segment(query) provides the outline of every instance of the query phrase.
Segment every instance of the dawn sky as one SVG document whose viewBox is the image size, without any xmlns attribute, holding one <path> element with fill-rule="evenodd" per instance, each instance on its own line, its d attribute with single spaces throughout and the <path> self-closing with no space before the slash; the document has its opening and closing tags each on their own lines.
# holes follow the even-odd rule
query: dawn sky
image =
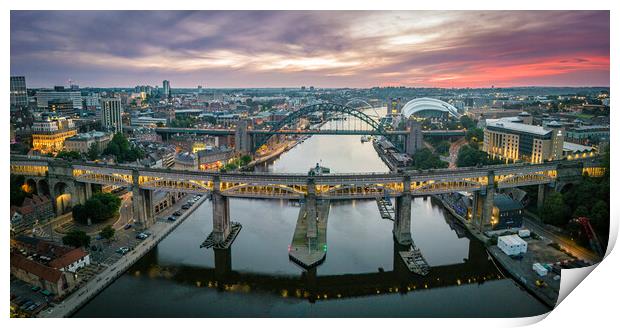
<svg viewBox="0 0 620 328">
<path fill-rule="evenodd" d="M 26 75 L 28 87 L 48 87 L 66 84 L 69 78 L 81 86 L 108 87 L 117 86 L 128 87 L 145 84 L 160 85 L 163 79 L 171 80 L 171 87 L 295 87 L 303 85 L 321 87 L 363 87 L 400 85 L 414 87 L 567 86 L 609 86 L 610 20 L 608 11 L 435 11 L 431 12 L 411 11 L 384 12 L 370 11 L 329 12 L 325 11 L 290 12 L 208 11 L 11 11 L 11 75 Z"/>
</svg>

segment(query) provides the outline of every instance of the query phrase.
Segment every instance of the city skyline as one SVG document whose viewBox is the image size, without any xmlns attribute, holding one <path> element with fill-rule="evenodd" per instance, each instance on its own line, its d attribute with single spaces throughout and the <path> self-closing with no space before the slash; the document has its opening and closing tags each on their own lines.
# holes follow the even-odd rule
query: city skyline
<svg viewBox="0 0 620 328">
<path fill-rule="evenodd" d="M 163 12 L 12 11 L 11 16 L 11 75 L 26 75 L 29 88 L 66 84 L 70 79 L 83 86 L 102 87 L 127 87 L 142 84 L 160 85 L 163 80 L 170 80 L 172 88 L 204 86 L 210 88 L 315 86 L 320 87 L 352 87 L 393 86 L 458 88 L 463 87 L 576 86 L 609 86 L 609 11 L 418 11 L 384 12 L 349 11 L 341 12 L 296 11 L 266 12 L 235 11 Z"/>
</svg>

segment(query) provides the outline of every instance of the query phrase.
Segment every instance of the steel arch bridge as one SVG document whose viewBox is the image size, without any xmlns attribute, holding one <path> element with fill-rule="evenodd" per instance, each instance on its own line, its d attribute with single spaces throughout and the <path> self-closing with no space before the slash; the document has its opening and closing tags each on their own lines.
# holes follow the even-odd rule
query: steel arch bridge
<svg viewBox="0 0 620 328">
<path fill-rule="evenodd" d="M 370 130 L 357 129 L 351 130 L 350 127 L 346 129 L 340 129 L 330 130 L 329 133 L 321 133 L 324 134 L 353 134 L 366 135 L 371 134 L 384 136 L 393 143 L 396 147 L 400 146 L 397 135 L 391 134 L 378 122 L 369 115 L 358 109 L 344 105 L 332 103 L 316 103 L 301 108 L 290 114 L 284 119 L 278 122 L 268 131 L 256 136 L 253 147 L 253 151 L 255 151 L 267 142 L 271 136 L 278 134 L 295 134 L 294 131 L 286 130 L 285 127 L 297 122 L 302 118 L 314 113 L 328 113 L 336 116 L 328 117 L 326 121 L 331 121 L 337 118 L 341 115 L 352 117 L 361 121 L 369 126 Z"/>
</svg>

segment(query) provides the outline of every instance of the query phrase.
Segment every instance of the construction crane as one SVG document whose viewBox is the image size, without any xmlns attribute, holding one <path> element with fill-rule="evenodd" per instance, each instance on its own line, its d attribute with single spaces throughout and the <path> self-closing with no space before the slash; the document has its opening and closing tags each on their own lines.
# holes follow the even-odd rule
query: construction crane
<svg viewBox="0 0 620 328">
<path fill-rule="evenodd" d="M 577 223 L 581 226 L 587 237 L 589 241 L 591 247 L 599 256 L 603 256 L 603 250 L 600 242 L 590 223 L 590 219 L 586 217 L 580 217 L 572 220 Z"/>
</svg>

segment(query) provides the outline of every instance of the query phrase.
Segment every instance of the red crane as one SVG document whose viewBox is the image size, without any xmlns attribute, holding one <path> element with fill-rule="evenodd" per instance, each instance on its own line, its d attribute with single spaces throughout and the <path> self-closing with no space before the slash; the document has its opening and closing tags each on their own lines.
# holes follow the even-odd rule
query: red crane
<svg viewBox="0 0 620 328">
<path fill-rule="evenodd" d="M 590 223 L 590 219 L 586 217 L 580 217 L 573 220 L 580 225 L 584 231 L 589 241 L 591 247 L 598 255 L 603 256 L 603 251 L 599 240 Z"/>
</svg>

